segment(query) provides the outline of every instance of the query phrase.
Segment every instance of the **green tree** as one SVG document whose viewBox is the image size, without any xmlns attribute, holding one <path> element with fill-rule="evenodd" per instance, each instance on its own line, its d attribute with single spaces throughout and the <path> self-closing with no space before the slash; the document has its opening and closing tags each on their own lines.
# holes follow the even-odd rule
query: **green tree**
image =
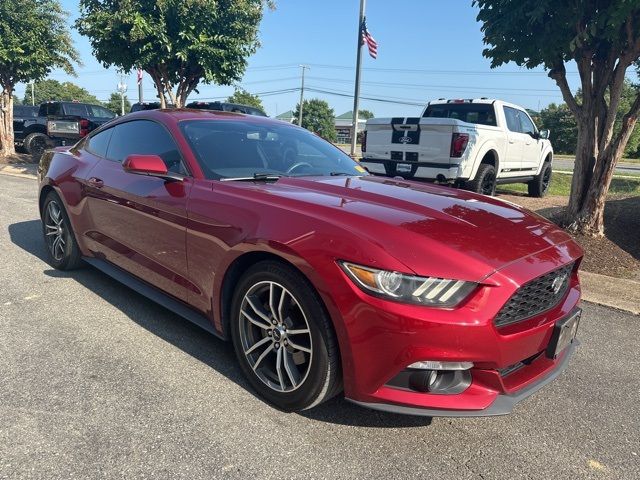
<svg viewBox="0 0 640 480">
<path fill-rule="evenodd" d="M 317 134 L 321 137 L 332 142 L 337 141 L 337 136 L 334 121 L 335 116 L 334 111 L 327 102 L 319 99 L 312 99 L 310 100 L 304 100 L 302 116 L 302 126 L 312 132 Z M 294 123 L 296 123 L 299 116 L 300 103 L 297 103 L 294 113 Z"/>
<path fill-rule="evenodd" d="M 139 67 L 147 72 L 154 82 L 162 107 L 167 106 L 167 95 L 172 103 L 178 107 L 184 106 L 187 98 L 200 82 L 227 85 L 240 80 L 246 68 L 248 57 L 254 53 L 259 45 L 257 34 L 266 0 L 80 0 L 81 15 L 76 22 L 77 31 L 89 38 L 95 56 L 105 66 L 115 65 L 126 72 Z"/>
<path fill-rule="evenodd" d="M 119 92 L 111 93 L 108 101 L 104 103 L 104 106 L 110 110 L 117 113 L 120 116 L 122 108 L 121 100 L 121 96 Z M 124 112 L 126 113 L 130 111 L 131 107 L 131 103 L 126 95 L 124 97 Z"/>
<path fill-rule="evenodd" d="M 22 103 L 20 99 L 14 94 L 13 97 L 13 104 L 16 105 L 21 105 Z"/>
<path fill-rule="evenodd" d="M 371 111 L 367 110 L 359 110 L 359 119 L 366 120 L 372 118 L 374 118 L 375 115 Z"/>
<path fill-rule="evenodd" d="M 79 57 L 73 46 L 66 22 L 67 14 L 62 8 L 57 0 L 1 0 L 0 6 L 0 156 L 15 153 L 13 125 L 13 97 L 16 84 L 44 78 L 55 68 L 60 68 L 70 74 L 74 73 L 73 62 L 79 63 Z"/>
<path fill-rule="evenodd" d="M 640 95 L 636 95 L 629 107 L 622 115 L 620 130 L 616 134 L 614 126 L 618 116 L 626 71 L 640 58 L 640 2 L 624 0 L 568 0 L 562 3 L 555 0 L 473 0 L 473 4 L 479 6 L 478 20 L 482 22 L 484 41 L 488 46 L 483 52 L 494 67 L 510 62 L 529 68 L 543 66 L 560 89 L 567 106 L 577 122 L 577 138 L 576 159 L 570 197 L 566 215 L 566 226 L 575 231 L 587 234 L 600 235 L 604 234 L 603 217 L 605 200 L 617 162 L 623 154 L 636 123 L 640 109 Z M 582 101 L 577 101 L 567 82 L 565 64 L 572 61 L 576 63 L 580 78 L 582 93 Z"/>
<path fill-rule="evenodd" d="M 261 99 L 257 96 L 250 93 L 243 89 L 236 89 L 233 94 L 227 98 L 227 102 L 241 104 L 245 105 L 252 106 L 261 110 L 264 111 Z"/>
<path fill-rule="evenodd" d="M 99 100 L 85 89 L 71 82 L 62 82 L 52 79 L 44 79 L 46 80 L 36 81 L 34 87 L 35 95 L 35 105 L 48 101 L 75 101 L 94 104 L 100 104 Z M 31 88 L 29 87 L 25 92 L 23 102 L 31 105 Z"/>
<path fill-rule="evenodd" d="M 552 103 L 549 106 L 541 110 L 540 115 L 539 127 L 551 130 L 551 140 L 553 147 L 555 153 L 566 154 L 574 154 L 576 150 L 577 134 L 577 125 L 574 117 L 568 107 L 563 103 L 559 105 Z"/>
</svg>

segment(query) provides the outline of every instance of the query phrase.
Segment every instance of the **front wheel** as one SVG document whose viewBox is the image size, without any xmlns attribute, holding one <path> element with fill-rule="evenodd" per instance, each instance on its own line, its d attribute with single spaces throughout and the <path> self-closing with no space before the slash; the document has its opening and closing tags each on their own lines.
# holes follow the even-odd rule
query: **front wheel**
<svg viewBox="0 0 640 480">
<path fill-rule="evenodd" d="M 285 264 L 273 261 L 263 261 L 250 268 L 238 283 L 232 305 L 231 332 L 234 348 L 242 369 L 253 388 L 265 399 L 283 410 L 292 411 L 308 409 L 326 400 L 337 393 L 340 388 L 339 352 L 333 327 L 317 295 L 303 275 Z"/>
<path fill-rule="evenodd" d="M 539 198 L 544 197 L 548 193 L 551 181 L 552 173 L 552 167 L 550 162 L 545 162 L 539 175 L 537 175 L 534 179 L 527 183 L 529 196 Z"/>
</svg>

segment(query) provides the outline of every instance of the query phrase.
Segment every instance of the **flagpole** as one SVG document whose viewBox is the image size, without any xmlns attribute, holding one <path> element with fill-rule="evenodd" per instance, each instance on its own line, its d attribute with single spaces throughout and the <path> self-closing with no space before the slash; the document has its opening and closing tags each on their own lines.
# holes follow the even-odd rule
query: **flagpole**
<svg viewBox="0 0 640 480">
<path fill-rule="evenodd" d="M 362 26 L 364 21 L 366 0 L 360 0 L 360 10 L 358 27 L 357 44 L 356 72 L 355 81 L 354 102 L 352 128 L 351 150 L 350 152 L 351 156 L 355 158 L 356 154 L 357 134 L 359 110 L 360 80 L 361 67 L 362 33 Z"/>
</svg>

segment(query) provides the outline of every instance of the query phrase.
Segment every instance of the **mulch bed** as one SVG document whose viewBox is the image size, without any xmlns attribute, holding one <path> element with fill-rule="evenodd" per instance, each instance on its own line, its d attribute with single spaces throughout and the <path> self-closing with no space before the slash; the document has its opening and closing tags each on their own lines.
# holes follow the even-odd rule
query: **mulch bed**
<svg viewBox="0 0 640 480">
<path fill-rule="evenodd" d="M 640 196 L 610 196 L 606 202 L 604 219 L 605 223 L 605 237 L 599 238 L 580 235 L 573 235 L 574 239 L 585 249 L 585 256 L 581 268 L 587 271 L 610 276 L 640 280 Z M 531 198 L 524 195 L 499 195 L 499 197 L 517 204 L 534 211 L 553 221 L 561 217 L 562 212 L 566 208 L 568 197 L 560 196 L 550 196 L 543 198 Z"/>
<path fill-rule="evenodd" d="M 29 154 L 16 152 L 15 154 L 7 157 L 0 156 L 0 164 L 18 165 L 25 164 L 31 164 L 38 163 L 38 158 L 33 157 Z"/>
</svg>

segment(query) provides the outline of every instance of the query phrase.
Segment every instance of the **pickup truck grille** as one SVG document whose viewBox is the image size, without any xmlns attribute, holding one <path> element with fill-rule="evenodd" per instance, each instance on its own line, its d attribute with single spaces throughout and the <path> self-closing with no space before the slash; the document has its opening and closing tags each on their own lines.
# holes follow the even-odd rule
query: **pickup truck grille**
<svg viewBox="0 0 640 480">
<path fill-rule="evenodd" d="M 549 310 L 557 305 L 564 297 L 569 285 L 573 263 L 571 263 L 528 282 L 517 290 L 502 308 L 494 320 L 496 326 L 501 327 L 522 321 Z"/>
</svg>

